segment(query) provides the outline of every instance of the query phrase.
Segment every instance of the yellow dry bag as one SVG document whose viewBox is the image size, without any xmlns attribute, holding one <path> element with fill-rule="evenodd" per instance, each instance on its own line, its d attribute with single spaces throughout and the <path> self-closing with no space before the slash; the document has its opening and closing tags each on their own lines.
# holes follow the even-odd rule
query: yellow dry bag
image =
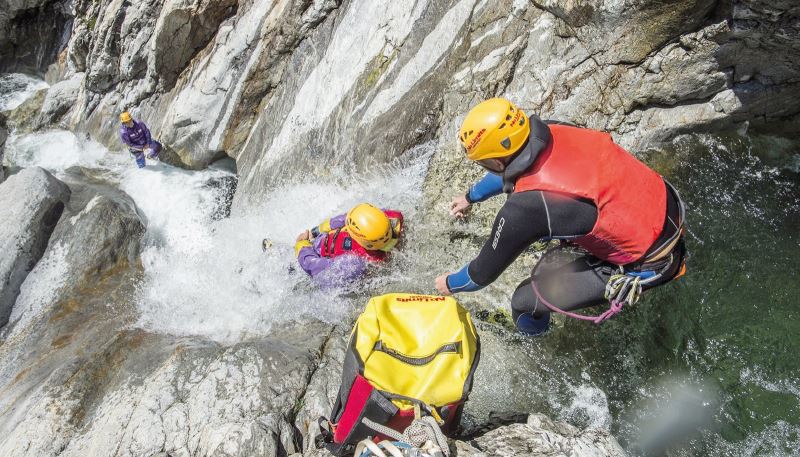
<svg viewBox="0 0 800 457">
<path fill-rule="evenodd" d="M 468 312 L 452 297 L 397 293 L 372 298 L 355 324 L 344 361 L 341 386 L 331 416 L 332 430 L 328 440 L 331 444 L 330 449 L 337 453 L 346 452 L 359 441 L 370 436 L 381 436 L 364 423 L 379 423 L 401 432 L 415 419 L 415 411 L 432 415 L 443 424 L 442 428 L 445 432 L 453 430 L 459 424 L 462 406 L 471 391 L 473 375 L 479 358 L 479 338 Z"/>
</svg>

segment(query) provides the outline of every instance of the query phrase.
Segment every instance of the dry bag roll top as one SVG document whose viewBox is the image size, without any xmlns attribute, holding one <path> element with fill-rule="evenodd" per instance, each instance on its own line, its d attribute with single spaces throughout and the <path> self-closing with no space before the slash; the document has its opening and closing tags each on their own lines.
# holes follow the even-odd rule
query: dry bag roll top
<svg viewBox="0 0 800 457">
<path fill-rule="evenodd" d="M 341 386 L 331 415 L 332 432 L 328 439 L 331 444 L 329 448 L 336 453 L 347 452 L 363 438 L 382 436 L 367 424 L 375 423 L 387 426 L 402 433 L 415 417 L 415 409 L 423 414 L 429 414 L 443 422 L 442 430 L 448 432 L 458 425 L 463 404 L 471 391 L 473 375 L 479 359 L 479 338 L 468 312 L 451 297 L 394 293 L 372 298 L 355 324 L 344 361 Z"/>
</svg>

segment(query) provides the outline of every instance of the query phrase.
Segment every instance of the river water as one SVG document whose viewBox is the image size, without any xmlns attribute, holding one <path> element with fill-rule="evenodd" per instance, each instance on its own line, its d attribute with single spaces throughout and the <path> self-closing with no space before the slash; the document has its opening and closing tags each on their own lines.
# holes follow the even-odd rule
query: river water
<svg viewBox="0 0 800 457">
<path fill-rule="evenodd" d="M 524 339 L 497 324 L 479 323 L 485 349 L 466 419 L 469 423 L 482 420 L 492 411 L 537 411 L 583 426 L 609 427 L 632 453 L 684 455 L 793 455 L 800 446 L 800 348 L 799 291 L 800 244 L 800 156 L 795 145 L 778 140 L 734 135 L 719 137 L 693 135 L 677 139 L 670 147 L 646 152 L 642 158 L 676 185 L 689 206 L 688 276 L 652 292 L 635 307 L 600 327 L 558 318 L 554 330 L 544 338 Z M 370 295 L 391 291 L 430 292 L 434 275 L 467 262 L 476 251 L 429 247 L 426 243 L 442 226 L 415 223 L 415 215 L 422 213 L 422 185 L 433 148 L 428 144 L 419 146 L 370 176 L 335 176 L 326 183 L 307 178 L 273 189 L 252 207 L 238 208 L 230 218 L 217 218 L 227 189 L 218 184 L 233 175 L 222 166 L 192 173 L 155 162 L 140 171 L 124 149 L 109 150 L 85 136 L 59 130 L 9 137 L 5 162 L 16 167 L 40 165 L 58 174 L 75 165 L 98 169 L 110 184 L 130 194 L 148 222 L 142 261 L 145 271 L 137 299 L 140 316 L 137 325 L 152 331 L 183 335 L 202 335 L 227 344 L 267 334 L 272 327 L 307 314 L 330 323 L 347 325 Z M 320 290 L 293 268 L 292 242 L 297 233 L 362 200 L 405 211 L 409 222 L 409 241 L 387 268 L 382 268 L 355 289 Z M 508 307 L 509 287 L 497 286 L 462 298 L 467 307 Z M 35 81 L 21 85 L 16 75 L 13 85 L 0 83 L 0 99 L 18 103 L 39 87 Z M 259 247 L 264 236 L 275 242 L 266 254 Z"/>
</svg>

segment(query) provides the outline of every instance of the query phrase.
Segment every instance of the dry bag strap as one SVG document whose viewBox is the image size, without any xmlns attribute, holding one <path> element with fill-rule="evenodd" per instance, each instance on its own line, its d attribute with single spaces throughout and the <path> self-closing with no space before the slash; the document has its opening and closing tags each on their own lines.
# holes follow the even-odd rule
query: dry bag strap
<svg viewBox="0 0 800 457">
<path fill-rule="evenodd" d="M 461 354 L 462 344 L 460 341 L 444 344 L 431 354 L 427 356 L 419 357 L 408 356 L 386 346 L 384 344 L 380 339 L 375 344 L 373 348 L 374 351 L 383 352 L 390 356 L 410 365 L 419 366 L 425 365 L 431 362 L 434 358 L 440 354 L 446 353 Z"/>
</svg>

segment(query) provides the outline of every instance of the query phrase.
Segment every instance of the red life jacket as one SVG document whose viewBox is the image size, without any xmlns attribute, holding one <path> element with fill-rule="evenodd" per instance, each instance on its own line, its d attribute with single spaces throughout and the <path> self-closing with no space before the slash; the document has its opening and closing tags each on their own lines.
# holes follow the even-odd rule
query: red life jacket
<svg viewBox="0 0 800 457">
<path fill-rule="evenodd" d="M 351 237 L 351 236 L 344 227 L 334 231 L 329 232 L 325 241 L 321 246 L 321 250 L 320 254 L 322 257 L 333 258 L 346 254 L 354 254 L 364 258 L 372 262 L 385 260 L 387 252 L 376 250 L 367 250 Z M 401 212 L 392 210 L 384 210 L 384 212 L 389 218 L 394 228 L 398 223 L 402 230 L 403 216 Z M 402 232 L 396 236 L 401 236 Z"/>
<path fill-rule="evenodd" d="M 536 190 L 556 192 L 591 201 L 597 208 L 598 213 L 595 225 L 590 234 L 571 240 L 599 258 L 621 266 L 641 259 L 661 233 L 665 219 L 667 192 L 663 178 L 614 142 L 608 133 L 563 125 L 549 125 L 553 140 L 539 155 L 530 168 L 516 180 L 514 192 Z"/>
</svg>

